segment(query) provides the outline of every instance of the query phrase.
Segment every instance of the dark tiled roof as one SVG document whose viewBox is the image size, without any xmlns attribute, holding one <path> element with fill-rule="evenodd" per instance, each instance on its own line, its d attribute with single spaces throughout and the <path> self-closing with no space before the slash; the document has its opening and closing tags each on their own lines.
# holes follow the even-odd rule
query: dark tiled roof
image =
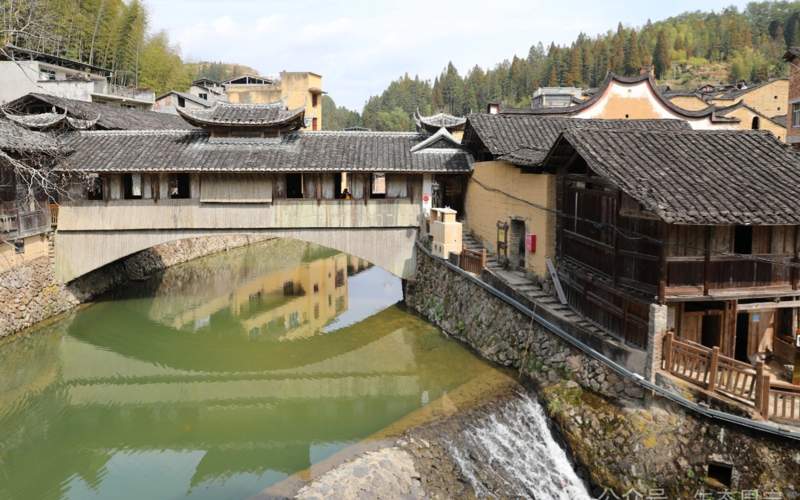
<svg viewBox="0 0 800 500">
<path fill-rule="evenodd" d="M 0 150 L 7 152 L 32 152 L 55 151 L 58 147 L 58 143 L 54 137 L 48 134 L 29 130 L 6 119 L 0 117 Z"/>
<path fill-rule="evenodd" d="M 100 129 L 112 130 L 151 129 L 157 130 L 176 129 L 189 129 L 193 128 L 178 116 L 171 114 L 136 110 L 105 104 L 68 99 L 40 93 L 32 93 L 5 104 L 5 108 L 9 110 L 23 111 L 26 107 L 32 104 L 47 104 L 56 108 L 57 112 L 67 112 L 68 116 L 82 120 L 97 120 L 96 127 Z"/>
<path fill-rule="evenodd" d="M 722 94 L 715 97 L 715 99 L 734 100 L 748 93 L 760 88 L 781 80 L 787 80 L 784 78 L 782 79 L 773 79 L 750 86 L 743 88 L 739 88 L 734 86 Z"/>
<path fill-rule="evenodd" d="M 800 158 L 767 131 L 677 131 L 605 130 L 586 128 L 574 128 L 565 131 L 551 152 L 562 151 L 565 141 L 580 154 L 594 172 L 610 181 L 667 223 L 704 225 L 725 224 L 765 225 L 800 224 L 800 199 L 797 195 L 797 187 L 800 183 Z"/>
<path fill-rule="evenodd" d="M 171 171 L 176 172 L 200 171 L 253 172 L 311 172 L 336 171 L 419 172 L 464 173 L 471 171 L 472 155 L 461 149 L 432 147 L 411 153 L 411 148 L 426 139 L 426 135 L 416 133 L 388 132 L 299 132 L 276 138 L 212 138 L 204 131 L 123 131 L 113 132 L 91 131 L 69 134 L 64 141 L 76 152 L 67 161 L 65 168 L 93 172 Z"/>
<path fill-rule="evenodd" d="M 421 116 L 418 111 L 414 114 L 417 130 L 426 130 L 430 132 L 435 132 L 441 128 L 445 128 L 451 131 L 464 129 L 463 128 L 466 122 L 466 118 L 452 115 L 445 113 L 440 113 L 429 116 Z"/>
<path fill-rule="evenodd" d="M 559 116 L 540 116 L 528 114 L 483 114 L 470 114 L 462 143 L 475 152 L 484 150 L 494 157 L 522 166 L 531 166 L 539 164 L 561 132 L 565 129 L 579 127 L 652 129 L 679 130 L 688 129 L 689 125 L 683 120 L 608 120 L 582 119 Z"/>
<path fill-rule="evenodd" d="M 770 118 L 772 121 L 781 126 L 785 128 L 787 127 L 787 115 L 785 114 L 783 115 L 777 115 Z"/>
<path fill-rule="evenodd" d="M 178 113 L 187 121 L 197 126 L 254 127 L 277 127 L 295 123 L 298 127 L 302 126 L 305 108 L 289 109 L 281 102 L 266 104 L 234 104 L 222 102 L 216 102 L 213 106 L 207 109 L 178 109 Z"/>
</svg>

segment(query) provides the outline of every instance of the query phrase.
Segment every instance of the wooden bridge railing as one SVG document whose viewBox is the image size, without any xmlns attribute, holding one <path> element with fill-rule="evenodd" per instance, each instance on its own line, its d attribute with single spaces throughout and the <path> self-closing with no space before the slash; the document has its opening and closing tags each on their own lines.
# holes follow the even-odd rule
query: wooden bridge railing
<svg viewBox="0 0 800 500">
<path fill-rule="evenodd" d="M 459 258 L 459 267 L 467 271 L 479 275 L 486 265 L 487 257 L 487 253 L 485 249 L 478 251 L 471 250 L 463 248 Z"/>
<path fill-rule="evenodd" d="M 765 371 L 763 362 L 758 362 L 755 366 L 721 355 L 718 347 L 710 348 L 692 342 L 677 340 L 672 332 L 665 334 L 663 352 L 663 369 L 680 378 L 713 392 L 734 398 L 755 407 L 756 411 L 765 419 L 800 425 L 800 386 L 771 380 Z"/>
</svg>

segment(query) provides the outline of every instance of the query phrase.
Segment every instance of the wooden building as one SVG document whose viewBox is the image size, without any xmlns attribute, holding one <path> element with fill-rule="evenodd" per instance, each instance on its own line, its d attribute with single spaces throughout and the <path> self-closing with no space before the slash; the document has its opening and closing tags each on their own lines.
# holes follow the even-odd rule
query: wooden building
<svg viewBox="0 0 800 500">
<path fill-rule="evenodd" d="M 95 176 L 95 183 L 88 191 L 76 194 L 85 201 L 116 205 L 129 199 L 136 203 L 166 203 L 158 200 L 178 200 L 178 206 L 188 204 L 206 214 L 228 203 L 240 207 L 246 204 L 269 205 L 286 200 L 338 201 L 342 203 L 368 205 L 370 200 L 392 200 L 416 207 L 414 213 L 430 208 L 433 184 L 446 182 L 471 172 L 472 156 L 445 131 L 431 136 L 412 132 L 313 132 L 303 130 L 305 108 L 287 109 L 283 104 L 231 104 L 219 102 L 207 109 L 178 109 L 179 114 L 198 129 L 188 130 L 90 131 L 70 133 L 64 140 L 75 152 L 65 165 L 64 170 L 84 172 Z M 282 213 L 317 217 L 329 205 L 304 205 L 303 210 Z M 276 219 L 275 224 L 291 225 L 291 221 Z M 271 217 L 285 217 L 272 212 Z"/>
<path fill-rule="evenodd" d="M 798 231 L 800 204 L 795 186 L 800 185 L 800 160 L 766 131 L 716 131 L 603 130 L 585 127 L 564 130 L 542 163 L 557 176 L 557 268 L 571 306 L 602 325 L 609 332 L 635 346 L 646 348 L 650 303 L 668 306 L 668 327 L 680 338 L 720 349 L 721 355 L 750 363 L 772 355 L 791 363 L 800 302 L 800 269 Z"/>
</svg>

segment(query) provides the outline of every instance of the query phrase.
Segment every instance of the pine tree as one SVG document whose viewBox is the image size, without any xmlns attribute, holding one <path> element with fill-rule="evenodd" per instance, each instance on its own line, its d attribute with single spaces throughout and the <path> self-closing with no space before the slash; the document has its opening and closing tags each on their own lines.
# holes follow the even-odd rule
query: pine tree
<svg viewBox="0 0 800 500">
<path fill-rule="evenodd" d="M 638 37 L 636 30 L 632 30 L 625 46 L 625 60 L 624 64 L 625 74 L 630 75 L 637 75 L 643 66 Z"/>
<path fill-rule="evenodd" d="M 662 29 L 658 35 L 653 57 L 653 61 L 657 78 L 665 78 L 666 75 L 671 66 L 671 56 L 665 31 Z"/>
</svg>

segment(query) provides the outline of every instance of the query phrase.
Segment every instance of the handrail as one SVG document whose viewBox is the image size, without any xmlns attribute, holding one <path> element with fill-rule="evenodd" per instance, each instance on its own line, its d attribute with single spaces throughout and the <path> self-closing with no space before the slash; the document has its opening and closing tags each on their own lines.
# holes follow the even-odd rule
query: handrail
<svg viewBox="0 0 800 500">
<path fill-rule="evenodd" d="M 800 442 L 800 432 L 787 430 L 768 424 L 749 419 L 726 412 L 712 409 L 705 405 L 699 404 L 689 400 L 682 396 L 644 379 L 642 375 L 632 372 L 574 337 L 557 325 L 549 321 L 531 309 L 494 287 L 447 261 L 437 259 L 443 265 L 479 286 L 497 298 L 505 302 L 549 330 L 564 341 L 583 352 L 590 357 L 601 362 L 621 377 L 635 383 L 639 386 L 703 417 L 759 432 L 789 439 Z M 431 258 L 436 259 L 432 254 L 421 242 L 417 240 L 416 247 Z"/>
</svg>

